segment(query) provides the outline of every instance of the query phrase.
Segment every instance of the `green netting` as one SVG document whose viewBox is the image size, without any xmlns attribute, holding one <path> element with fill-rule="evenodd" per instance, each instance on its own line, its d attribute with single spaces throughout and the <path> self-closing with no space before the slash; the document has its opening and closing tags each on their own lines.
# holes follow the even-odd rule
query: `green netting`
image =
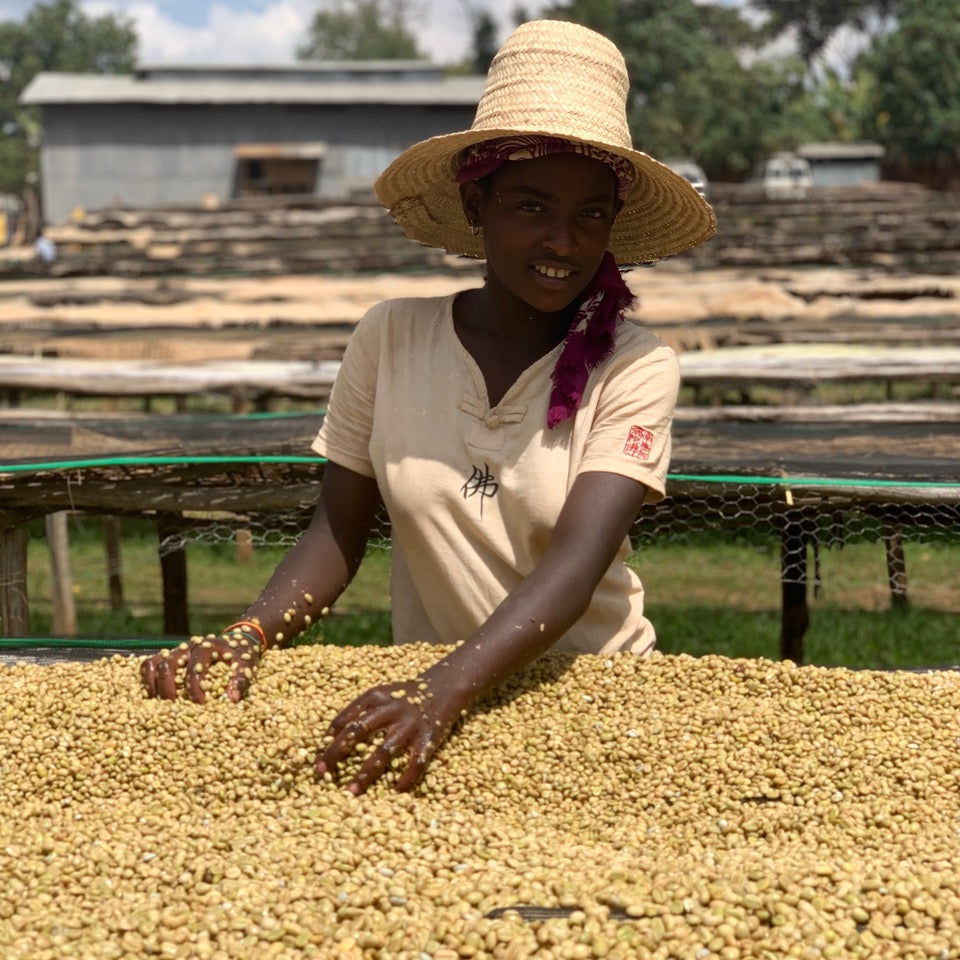
<svg viewBox="0 0 960 960">
<path fill-rule="evenodd" d="M 58 649 L 79 649 L 102 650 L 114 649 L 129 651 L 149 651 L 164 647 L 172 647 L 182 641 L 176 638 L 104 638 L 82 637 L 50 637 L 35 636 L 27 638 L 0 638 L 0 651 L 24 649 L 38 647 Z"/>
<path fill-rule="evenodd" d="M 695 550 L 718 541 L 763 553 L 774 576 L 782 582 L 811 582 L 819 589 L 828 569 L 834 581 L 843 575 L 842 550 L 853 545 L 868 545 L 879 559 L 880 571 L 873 582 L 853 586 L 897 593 L 901 581 L 906 584 L 905 547 L 932 543 L 957 543 L 960 530 L 960 482 L 918 478 L 913 480 L 864 477 L 718 472 L 671 472 L 666 499 L 644 508 L 632 531 L 633 544 L 641 554 L 668 543 Z M 291 454 L 268 455 L 193 454 L 86 457 L 0 466 L 14 485 L 41 477 L 49 487 L 87 482 L 83 478 L 115 469 L 118 483 L 130 478 L 130 471 L 162 480 L 170 490 L 178 490 L 187 469 L 210 468 L 196 475 L 200 482 L 277 484 L 291 478 L 297 482 L 296 502 L 279 509 L 189 511 L 175 518 L 172 531 L 159 542 L 160 556 L 246 542 L 253 547 L 290 547 L 299 539 L 315 508 L 320 474 L 308 469 L 324 462 L 320 457 Z M 26 640 L 0 640 L 0 650 L 32 646 L 141 650 L 163 645 L 164 640 L 33 638 Z M 960 609 L 960 593 L 952 586 L 925 582 L 910 574 L 910 595 L 951 592 L 950 609 Z M 390 528 L 386 515 L 379 518 L 374 538 L 374 546 L 389 550 Z M 282 472 L 251 478 L 249 470 L 269 465 Z M 830 551 L 840 560 L 824 562 Z"/>
</svg>

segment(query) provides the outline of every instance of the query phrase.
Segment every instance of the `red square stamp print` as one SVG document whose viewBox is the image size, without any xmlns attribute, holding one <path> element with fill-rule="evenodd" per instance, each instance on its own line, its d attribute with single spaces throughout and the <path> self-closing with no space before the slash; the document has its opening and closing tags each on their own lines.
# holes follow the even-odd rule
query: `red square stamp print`
<svg viewBox="0 0 960 960">
<path fill-rule="evenodd" d="M 627 455 L 637 459 L 644 460 L 649 457 L 652 447 L 654 439 L 654 434 L 650 431 L 640 426 L 632 426 L 624 448 L 624 453 Z"/>
</svg>

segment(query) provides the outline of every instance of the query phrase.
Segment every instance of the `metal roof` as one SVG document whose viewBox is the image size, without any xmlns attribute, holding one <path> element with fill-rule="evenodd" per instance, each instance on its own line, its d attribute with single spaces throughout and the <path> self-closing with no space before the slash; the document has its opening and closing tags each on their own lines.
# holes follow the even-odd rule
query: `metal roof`
<svg viewBox="0 0 960 960">
<path fill-rule="evenodd" d="M 796 151 L 798 155 L 809 160 L 845 160 L 878 159 L 885 155 L 885 149 L 881 144 L 873 142 L 831 142 L 827 141 L 801 144 Z"/>
<path fill-rule="evenodd" d="M 176 79 L 258 79 L 296 80 L 313 79 L 325 82 L 353 80 L 364 82 L 372 82 L 396 79 L 406 81 L 414 77 L 425 80 L 437 80 L 445 75 L 446 67 L 426 60 L 394 60 L 299 61 L 292 63 L 240 64 L 234 63 L 174 63 L 141 64 L 132 72 L 139 80 Z"/>
<path fill-rule="evenodd" d="M 485 79 L 480 76 L 445 76 L 432 80 L 409 79 L 393 76 L 389 79 L 304 79 L 294 73 L 279 79 L 256 76 L 248 78 L 212 78 L 207 70 L 201 79 L 140 78 L 135 75 L 108 75 L 43 72 L 34 77 L 21 95 L 21 103 L 30 106 L 133 103 L 167 105 L 209 104 L 215 105 L 260 104 L 352 105 L 374 104 L 477 106 Z"/>
</svg>

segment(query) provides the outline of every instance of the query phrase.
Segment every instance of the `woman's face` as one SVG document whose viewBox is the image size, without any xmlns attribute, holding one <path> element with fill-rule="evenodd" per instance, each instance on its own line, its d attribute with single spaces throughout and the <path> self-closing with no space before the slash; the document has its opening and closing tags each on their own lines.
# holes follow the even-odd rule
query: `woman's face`
<svg viewBox="0 0 960 960">
<path fill-rule="evenodd" d="M 463 185 L 463 207 L 470 223 L 482 226 L 487 258 L 488 284 L 499 284 L 534 309 L 546 313 L 560 312 L 577 300 L 597 270 L 605 252 L 613 222 L 623 203 L 618 199 L 616 176 L 600 161 L 570 152 L 529 160 L 507 162 L 484 182 L 470 182 Z"/>
</svg>

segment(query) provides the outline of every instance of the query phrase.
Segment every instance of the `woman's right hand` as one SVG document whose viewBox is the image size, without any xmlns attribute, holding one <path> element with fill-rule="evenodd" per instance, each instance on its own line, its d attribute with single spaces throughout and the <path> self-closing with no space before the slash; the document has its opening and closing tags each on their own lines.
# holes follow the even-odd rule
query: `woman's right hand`
<svg viewBox="0 0 960 960">
<path fill-rule="evenodd" d="M 324 469 L 320 500 L 307 531 L 281 561 L 264 590 L 239 621 L 220 634 L 201 637 L 141 661 L 141 677 L 148 696 L 169 700 L 177 699 L 181 685 L 187 699 L 203 704 L 208 696 L 201 683 L 213 666 L 219 674 L 225 661 L 232 667 L 223 695 L 234 703 L 245 697 L 270 636 L 270 644 L 281 642 L 280 631 L 289 639 L 298 634 L 308 622 L 307 614 L 315 620 L 324 614 L 352 578 L 363 557 L 371 526 L 381 500 L 376 480 L 328 461 Z M 273 618 L 275 614 L 289 611 L 294 615 L 292 622 Z"/>
<path fill-rule="evenodd" d="M 173 700 L 178 699 L 178 683 L 182 678 L 184 690 L 188 699 L 199 704 L 205 703 L 207 696 L 203 680 L 210 676 L 212 666 L 218 663 L 227 664 L 230 673 L 223 696 L 236 703 L 246 695 L 261 657 L 258 639 L 255 635 L 235 630 L 228 630 L 224 634 L 195 637 L 171 650 L 164 650 L 157 654 L 146 658 L 141 663 L 141 678 L 149 697 Z"/>
</svg>

